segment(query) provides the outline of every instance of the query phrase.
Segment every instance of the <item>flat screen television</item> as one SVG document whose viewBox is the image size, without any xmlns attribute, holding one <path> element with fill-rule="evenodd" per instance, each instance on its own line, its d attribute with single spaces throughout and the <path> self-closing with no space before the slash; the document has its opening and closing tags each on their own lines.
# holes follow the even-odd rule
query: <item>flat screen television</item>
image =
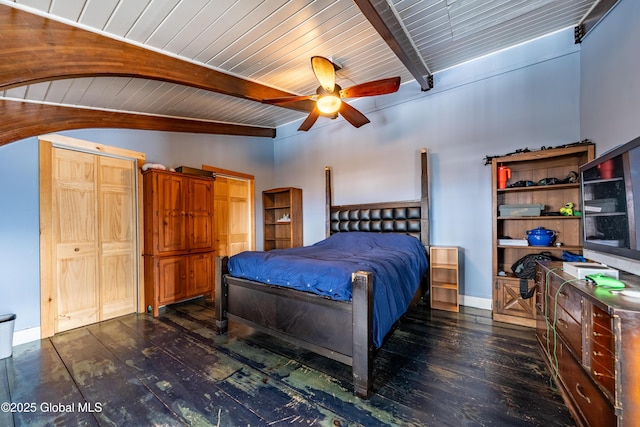
<svg viewBox="0 0 640 427">
<path fill-rule="evenodd" d="M 583 235 L 584 253 L 585 258 L 602 263 L 614 268 L 640 275 L 640 137 L 605 153 L 596 159 L 580 167 L 582 194 Z"/>
</svg>

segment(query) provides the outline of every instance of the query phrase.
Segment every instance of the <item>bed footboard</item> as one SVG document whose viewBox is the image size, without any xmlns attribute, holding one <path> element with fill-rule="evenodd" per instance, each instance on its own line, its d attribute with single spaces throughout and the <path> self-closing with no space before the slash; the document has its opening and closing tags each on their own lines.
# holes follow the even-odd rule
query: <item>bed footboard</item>
<svg viewBox="0 0 640 427">
<path fill-rule="evenodd" d="M 217 257 L 216 268 L 219 273 L 216 278 L 216 333 L 221 334 L 226 333 L 229 320 L 241 322 L 257 330 L 267 333 L 324 356 L 352 366 L 354 389 L 354 394 L 366 400 L 370 395 L 372 387 L 373 339 L 373 286 L 371 273 L 360 271 L 352 274 L 352 302 L 338 301 L 296 290 L 267 285 L 228 276 L 227 257 Z"/>
</svg>

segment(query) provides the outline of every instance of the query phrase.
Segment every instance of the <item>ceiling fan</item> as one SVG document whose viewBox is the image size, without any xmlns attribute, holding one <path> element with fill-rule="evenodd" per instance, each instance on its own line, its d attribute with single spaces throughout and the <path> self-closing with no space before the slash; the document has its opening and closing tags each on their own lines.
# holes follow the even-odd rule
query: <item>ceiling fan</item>
<svg viewBox="0 0 640 427">
<path fill-rule="evenodd" d="M 316 105 L 297 130 L 302 131 L 308 131 L 316 121 L 321 114 L 335 119 L 339 113 L 350 123 L 357 128 L 370 121 L 359 111 L 342 100 L 344 98 L 352 98 L 381 95 L 395 92 L 399 89 L 400 77 L 396 77 L 372 81 L 356 85 L 343 89 L 335 82 L 335 71 L 340 68 L 327 58 L 319 56 L 313 56 L 310 61 L 316 78 L 320 84 L 315 95 L 308 95 L 265 99 L 261 102 L 268 104 L 276 104 L 306 100 L 310 99 L 316 101 Z"/>
</svg>

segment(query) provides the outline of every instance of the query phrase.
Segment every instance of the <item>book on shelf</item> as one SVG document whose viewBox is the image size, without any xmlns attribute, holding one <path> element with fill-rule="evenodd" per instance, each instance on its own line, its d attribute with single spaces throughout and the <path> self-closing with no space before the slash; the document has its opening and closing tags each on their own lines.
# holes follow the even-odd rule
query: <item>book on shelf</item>
<svg viewBox="0 0 640 427">
<path fill-rule="evenodd" d="M 526 239 L 498 239 L 498 245 L 505 246 L 528 246 L 528 240 Z"/>
</svg>

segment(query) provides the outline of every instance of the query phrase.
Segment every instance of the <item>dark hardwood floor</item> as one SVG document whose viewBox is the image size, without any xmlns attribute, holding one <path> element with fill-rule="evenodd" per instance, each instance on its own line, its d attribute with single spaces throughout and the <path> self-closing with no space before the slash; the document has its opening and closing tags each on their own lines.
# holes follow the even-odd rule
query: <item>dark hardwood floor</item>
<svg viewBox="0 0 640 427">
<path fill-rule="evenodd" d="M 533 330 L 491 321 L 489 312 L 465 308 L 458 314 L 417 307 L 410 312 L 376 355 L 374 394 L 368 402 L 352 396 L 350 367 L 302 350 L 232 322 L 227 336 L 216 336 L 213 330 L 213 304 L 209 301 L 197 300 L 169 307 L 158 319 L 143 315 L 131 315 L 59 334 L 51 338 L 14 347 L 14 356 L 0 361 L 0 402 L 14 402 L 8 407 L 4 404 L 0 413 L 0 426 L 25 425 L 69 426 L 84 425 L 123 426 L 189 425 L 218 426 L 570 426 L 575 425 L 555 388 L 536 346 Z"/>
</svg>

